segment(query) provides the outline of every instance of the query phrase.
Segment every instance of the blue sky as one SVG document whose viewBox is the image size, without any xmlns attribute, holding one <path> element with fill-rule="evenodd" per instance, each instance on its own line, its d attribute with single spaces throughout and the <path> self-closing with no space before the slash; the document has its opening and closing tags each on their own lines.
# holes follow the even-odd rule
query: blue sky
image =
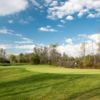
<svg viewBox="0 0 100 100">
<path fill-rule="evenodd" d="M 5 48 L 9 51 L 7 52 L 23 52 L 23 47 L 24 49 L 24 51 L 28 51 L 28 48 L 32 48 L 34 45 L 39 44 L 47 45 L 52 43 L 56 43 L 60 45 L 65 44 L 67 40 L 73 41 L 75 43 L 73 44 L 78 44 L 84 40 L 85 39 L 80 39 L 79 35 L 83 36 L 86 35 L 91 36 L 97 34 L 97 36 L 99 35 L 100 31 L 100 1 L 98 0 L 50 0 L 0 0 L 0 46 Z M 68 41 L 67 45 L 69 43 Z"/>
</svg>

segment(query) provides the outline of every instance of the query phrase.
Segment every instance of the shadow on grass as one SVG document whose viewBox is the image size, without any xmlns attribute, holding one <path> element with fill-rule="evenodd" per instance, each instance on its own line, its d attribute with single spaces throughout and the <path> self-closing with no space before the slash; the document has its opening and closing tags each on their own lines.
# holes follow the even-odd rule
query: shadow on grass
<svg viewBox="0 0 100 100">
<path fill-rule="evenodd" d="M 92 89 L 90 89 L 89 90 L 82 92 L 73 94 L 68 98 L 66 99 L 69 100 L 91 100 L 88 98 L 91 98 L 95 96 L 100 96 L 100 86 Z M 98 98 L 98 100 L 99 100 L 99 99 Z"/>
<path fill-rule="evenodd" d="M 50 87 L 54 86 L 53 87 L 60 85 L 61 83 L 62 85 L 70 82 L 74 81 L 83 77 L 86 77 L 86 75 L 67 75 L 51 74 L 40 74 L 42 73 L 39 74 L 30 76 L 23 79 L 22 79 L 15 81 L 6 82 L 0 83 L 0 90 L 1 88 L 0 93 L 0 97 L 11 96 L 17 95 L 23 93 L 34 92 L 35 90 L 44 89 Z"/>
</svg>

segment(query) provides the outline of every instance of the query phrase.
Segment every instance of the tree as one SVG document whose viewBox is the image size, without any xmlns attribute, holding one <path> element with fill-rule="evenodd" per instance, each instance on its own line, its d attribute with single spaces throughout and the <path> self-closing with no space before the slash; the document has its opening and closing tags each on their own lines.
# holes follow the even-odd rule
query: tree
<svg viewBox="0 0 100 100">
<path fill-rule="evenodd" d="M 36 64 L 40 64 L 40 59 L 39 55 L 35 54 L 33 54 L 33 63 Z"/>
<path fill-rule="evenodd" d="M 97 43 L 98 47 L 97 52 L 100 56 L 100 42 Z"/>
<path fill-rule="evenodd" d="M 84 43 L 86 42 L 82 43 L 80 48 L 82 52 L 81 55 L 82 53 L 82 59 L 83 57 L 82 61 L 83 67 L 86 67 L 88 65 L 89 61 L 89 57 L 86 56 L 86 48 L 85 50 L 86 46 L 86 43 Z"/>
<path fill-rule="evenodd" d="M 48 48 L 46 47 L 41 47 L 40 56 L 39 54 L 40 58 L 40 63 L 43 64 L 48 64 Z"/>
<path fill-rule="evenodd" d="M 16 55 L 16 59 L 18 63 L 25 63 L 25 55 L 22 53 L 20 53 L 17 57 Z"/>
<path fill-rule="evenodd" d="M 86 48 L 85 50 L 86 45 L 85 41 L 84 43 L 81 43 L 80 50 L 81 48 L 81 53 L 82 57 L 85 57 L 86 53 Z"/>
<path fill-rule="evenodd" d="M 37 47 L 36 46 L 33 50 L 33 52 L 30 56 L 30 62 L 33 64 L 40 64 L 40 60 L 41 48 Z"/>
<path fill-rule="evenodd" d="M 16 57 L 15 55 L 10 55 L 9 59 L 11 64 L 15 64 L 17 62 Z"/>
<path fill-rule="evenodd" d="M 6 61 L 6 52 L 2 47 L 0 50 L 0 61 L 1 63 L 5 63 Z"/>
<path fill-rule="evenodd" d="M 49 47 L 49 63 L 54 65 L 58 65 L 58 62 L 61 56 L 61 54 L 57 52 L 56 47 L 57 49 L 57 44 L 51 44 Z"/>
<path fill-rule="evenodd" d="M 83 65 L 83 67 L 89 67 L 90 65 L 89 55 L 87 56 L 85 56 L 82 61 Z"/>
</svg>

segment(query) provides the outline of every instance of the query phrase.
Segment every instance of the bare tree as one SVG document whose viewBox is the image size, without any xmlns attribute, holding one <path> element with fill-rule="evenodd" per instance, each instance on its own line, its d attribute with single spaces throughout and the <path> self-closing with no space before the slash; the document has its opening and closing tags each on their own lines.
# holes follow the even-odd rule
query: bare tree
<svg viewBox="0 0 100 100">
<path fill-rule="evenodd" d="M 97 44 L 98 46 L 97 52 L 100 56 L 100 42 Z"/>
<path fill-rule="evenodd" d="M 81 53 L 82 57 L 85 57 L 86 53 L 86 48 L 85 50 L 86 45 L 85 41 L 84 43 L 81 43 L 80 50 L 81 48 Z"/>
<path fill-rule="evenodd" d="M 6 53 L 4 49 L 2 47 L 0 50 L 0 62 L 2 63 L 3 61 L 3 64 L 6 60 Z"/>
</svg>

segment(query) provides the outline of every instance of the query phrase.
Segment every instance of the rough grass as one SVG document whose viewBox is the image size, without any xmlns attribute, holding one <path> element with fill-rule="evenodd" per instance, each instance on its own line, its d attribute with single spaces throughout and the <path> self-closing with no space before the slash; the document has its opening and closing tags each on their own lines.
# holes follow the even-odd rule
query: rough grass
<svg viewBox="0 0 100 100">
<path fill-rule="evenodd" d="M 0 70 L 0 100 L 100 100 L 100 70 L 78 69 L 74 69 L 58 68 L 54 66 L 42 65 L 34 66 L 30 65 L 23 65 L 25 66 L 20 66 L 2 67 L 1 65 Z"/>
</svg>

